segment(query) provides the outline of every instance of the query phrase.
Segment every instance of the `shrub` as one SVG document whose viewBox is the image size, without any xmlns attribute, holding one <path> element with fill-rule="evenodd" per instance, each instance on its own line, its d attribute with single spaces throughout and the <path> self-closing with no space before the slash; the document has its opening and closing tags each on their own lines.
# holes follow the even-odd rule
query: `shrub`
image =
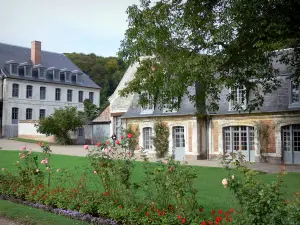
<svg viewBox="0 0 300 225">
<path fill-rule="evenodd" d="M 168 153 L 169 149 L 169 129 L 162 121 L 158 120 L 155 121 L 154 128 L 155 135 L 153 138 L 153 145 L 156 151 L 156 156 L 157 158 L 161 158 L 165 157 Z"/>
<path fill-rule="evenodd" d="M 39 124 L 36 125 L 37 129 L 38 132 L 44 134 L 49 135 L 53 135 L 56 137 L 56 141 L 61 144 L 70 144 L 69 130 L 74 132 L 80 127 L 84 124 L 75 107 L 64 107 L 66 108 L 55 109 L 54 113 L 51 115 L 39 121 Z"/>
</svg>

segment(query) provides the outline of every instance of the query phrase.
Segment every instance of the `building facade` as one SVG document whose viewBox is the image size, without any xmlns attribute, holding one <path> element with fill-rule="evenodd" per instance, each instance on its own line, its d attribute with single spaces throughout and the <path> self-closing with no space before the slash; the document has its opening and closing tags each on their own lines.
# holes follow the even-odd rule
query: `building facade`
<svg viewBox="0 0 300 225">
<path fill-rule="evenodd" d="M 138 130 L 140 134 L 139 139 L 139 144 L 142 148 L 146 149 L 149 154 L 155 153 L 151 140 L 151 136 L 154 136 L 153 127 L 156 118 L 160 118 L 169 128 L 170 133 L 169 142 L 169 151 L 173 153 L 176 159 L 180 160 L 185 159 L 214 159 L 222 156 L 240 152 L 244 154 L 244 160 L 252 162 L 264 162 L 294 164 L 300 164 L 300 87 L 291 80 L 292 71 L 285 65 L 280 63 L 274 59 L 273 65 L 278 71 L 278 78 L 281 82 L 281 86 L 270 94 L 264 95 L 264 104 L 257 110 L 250 113 L 236 111 L 234 106 L 238 104 L 246 108 L 247 102 L 245 95 L 245 88 L 241 87 L 231 90 L 224 88 L 220 95 L 219 110 L 214 112 L 207 112 L 207 115 L 200 119 L 195 116 L 196 110 L 194 103 L 190 102 L 188 98 L 184 97 L 178 110 L 171 112 L 150 106 L 142 107 L 137 104 L 139 96 L 133 95 L 126 99 L 122 98 L 118 95 L 118 91 L 122 89 L 126 83 L 133 79 L 136 69 L 130 68 L 124 76 L 127 81 L 122 80 L 119 88 L 110 99 L 111 121 L 110 135 L 115 132 L 119 138 L 118 130 L 129 125 Z M 227 95 L 233 92 L 234 96 L 233 100 L 227 101 Z M 196 91 L 192 86 L 190 91 Z M 255 97 L 250 95 L 250 100 Z"/>
<path fill-rule="evenodd" d="M 44 51 L 41 50 L 41 42 L 33 41 L 31 49 L 4 44 L 0 44 L 0 64 L 1 84 L 0 88 L 1 108 L 1 137 L 12 137 L 21 136 L 25 134 L 32 137 L 37 134 L 35 129 L 18 130 L 19 122 L 26 123 L 35 123 L 40 119 L 52 114 L 55 109 L 67 106 L 73 106 L 78 108 L 78 110 L 83 110 L 83 100 L 90 99 L 95 105 L 99 106 L 100 102 L 100 87 L 96 84 L 64 55 L 62 54 Z M 32 130 L 32 134 L 28 131 Z"/>
</svg>

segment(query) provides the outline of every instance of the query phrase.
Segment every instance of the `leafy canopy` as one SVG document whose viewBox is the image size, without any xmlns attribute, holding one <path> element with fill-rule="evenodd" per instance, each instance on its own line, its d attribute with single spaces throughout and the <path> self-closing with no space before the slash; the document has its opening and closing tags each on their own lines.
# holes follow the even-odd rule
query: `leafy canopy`
<svg viewBox="0 0 300 225">
<path fill-rule="evenodd" d="M 89 99 L 85 99 L 83 103 L 84 105 L 84 111 L 82 112 L 83 111 L 78 112 L 81 118 L 85 124 L 93 120 L 98 116 L 99 112 L 99 110 L 96 105 L 92 103 Z"/>
<path fill-rule="evenodd" d="M 262 0 L 160 0 L 153 3 L 149 0 L 140 0 L 140 6 L 132 5 L 127 9 L 128 17 L 128 27 L 121 45 L 119 55 L 129 64 L 138 61 L 142 62 L 135 77 L 121 93 L 124 97 L 132 92 L 139 93 L 146 91 L 153 96 L 154 104 L 171 104 L 175 107 L 185 93 L 192 101 L 201 103 L 198 108 L 199 113 L 205 113 L 207 109 L 218 110 L 219 93 L 224 88 L 235 88 L 245 85 L 248 102 L 246 111 L 258 108 L 263 104 L 263 96 L 279 87 L 281 82 L 277 79 L 278 71 L 272 66 L 277 49 L 295 48 L 293 51 L 282 51 L 278 59 L 291 65 L 296 81 L 300 76 L 299 64 L 300 48 L 300 15 L 297 11 L 300 7 L 300 0 L 272 0 L 268 1 Z M 188 92 L 188 87 L 193 85 L 198 83 L 197 94 Z M 227 97 L 228 100 L 233 98 L 233 94 L 229 93 Z M 142 99 L 144 105 L 147 99 Z"/>
<path fill-rule="evenodd" d="M 46 134 L 48 136 L 53 135 L 55 136 L 57 141 L 61 144 L 70 144 L 69 130 L 75 132 L 78 128 L 82 127 L 83 123 L 82 119 L 79 116 L 76 107 L 72 107 L 68 106 L 64 108 L 55 109 L 53 114 L 39 121 L 39 124 L 36 125 L 38 133 Z"/>
</svg>

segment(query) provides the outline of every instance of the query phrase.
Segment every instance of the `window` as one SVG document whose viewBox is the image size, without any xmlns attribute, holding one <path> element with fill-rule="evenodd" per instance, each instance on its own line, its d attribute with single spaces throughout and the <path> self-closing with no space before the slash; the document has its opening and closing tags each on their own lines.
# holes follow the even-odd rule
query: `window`
<svg viewBox="0 0 300 225">
<path fill-rule="evenodd" d="M 83 91 L 79 91 L 78 94 L 78 102 L 83 102 Z"/>
<path fill-rule="evenodd" d="M 44 109 L 40 109 L 39 114 L 39 119 L 42 119 L 46 117 L 46 110 Z"/>
<path fill-rule="evenodd" d="M 18 68 L 17 64 L 11 64 L 11 74 L 17 74 L 18 72 Z"/>
<path fill-rule="evenodd" d="M 67 101 L 72 102 L 72 90 L 68 89 L 67 92 Z"/>
<path fill-rule="evenodd" d="M 297 83 L 293 81 L 291 81 L 291 101 L 289 102 L 294 103 L 300 103 L 300 98 L 299 89 L 299 85 L 297 85 Z"/>
<path fill-rule="evenodd" d="M 45 68 L 39 68 L 39 77 L 41 78 L 45 78 Z"/>
<path fill-rule="evenodd" d="M 60 101 L 61 99 L 61 89 L 60 88 L 56 88 L 55 91 L 55 99 L 56 101 Z"/>
<path fill-rule="evenodd" d="M 185 147 L 185 142 L 184 131 L 184 127 L 180 126 L 176 126 L 178 127 L 173 127 L 173 135 L 174 147 L 178 148 L 183 147 Z"/>
<path fill-rule="evenodd" d="M 144 149 L 148 150 L 151 149 L 152 149 L 152 128 L 148 127 L 144 128 L 143 129 L 143 145 Z"/>
<path fill-rule="evenodd" d="M 140 97 L 143 98 L 148 101 L 148 104 L 146 104 L 142 105 L 141 114 L 152 114 L 154 110 L 154 108 L 152 102 L 152 96 L 149 95 L 149 93 L 142 93 Z"/>
<path fill-rule="evenodd" d="M 66 82 L 70 82 L 71 73 L 70 72 L 66 72 L 66 77 L 65 75 Z"/>
<path fill-rule="evenodd" d="M 60 80 L 59 73 L 59 71 L 57 70 L 53 70 L 53 76 L 54 80 Z"/>
<path fill-rule="evenodd" d="M 32 109 L 31 108 L 27 108 L 26 111 L 26 120 L 32 120 Z"/>
<path fill-rule="evenodd" d="M 18 115 L 19 109 L 17 108 L 12 108 L 12 124 L 18 124 Z"/>
<path fill-rule="evenodd" d="M 45 100 L 46 98 L 46 87 L 40 87 L 40 98 L 41 100 Z"/>
<path fill-rule="evenodd" d="M 25 66 L 24 70 L 25 72 L 25 76 L 32 76 L 31 69 L 31 67 L 29 66 Z"/>
<path fill-rule="evenodd" d="M 116 134 L 117 138 L 120 138 L 122 129 L 122 121 L 121 117 L 114 117 L 114 133 Z"/>
<path fill-rule="evenodd" d="M 13 84 L 12 87 L 12 97 L 19 97 L 19 84 Z"/>
<path fill-rule="evenodd" d="M 26 98 L 32 98 L 33 87 L 31 85 L 27 85 L 26 90 Z"/>
<path fill-rule="evenodd" d="M 245 109 L 246 107 L 246 91 L 245 87 L 241 87 L 243 86 L 234 89 L 231 89 L 232 99 L 230 101 L 230 105 L 229 110 L 233 111 L 237 108 L 240 108 Z"/>
<path fill-rule="evenodd" d="M 89 99 L 91 102 L 92 104 L 94 101 L 94 92 L 89 92 Z"/>
<path fill-rule="evenodd" d="M 172 109 L 172 107 L 174 104 L 174 103 L 178 102 L 178 98 L 174 98 L 174 100 L 173 98 L 170 104 L 164 104 L 163 109 L 163 113 L 173 113 L 178 111 L 178 108 L 177 107 Z"/>
<path fill-rule="evenodd" d="M 254 128 L 249 126 L 233 126 L 229 127 L 225 127 L 224 130 L 223 138 L 224 142 L 224 152 L 226 153 L 230 153 L 234 151 L 244 150 L 245 151 L 254 150 Z"/>
</svg>

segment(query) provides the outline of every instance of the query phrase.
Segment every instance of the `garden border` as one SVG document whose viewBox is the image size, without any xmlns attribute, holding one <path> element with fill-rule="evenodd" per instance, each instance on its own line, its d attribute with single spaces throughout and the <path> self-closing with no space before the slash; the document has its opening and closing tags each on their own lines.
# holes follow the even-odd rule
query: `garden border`
<svg viewBox="0 0 300 225">
<path fill-rule="evenodd" d="M 60 208 L 56 208 L 38 203 L 36 203 L 11 197 L 6 195 L 0 194 L 0 200 L 5 200 L 9 201 L 13 203 L 21 204 L 27 206 L 38 209 L 58 215 L 77 220 L 90 223 L 96 225 L 120 225 L 120 223 L 112 219 L 103 218 L 99 217 L 95 217 L 89 214 L 80 213 L 79 211 L 75 211 L 62 209 Z"/>
</svg>

